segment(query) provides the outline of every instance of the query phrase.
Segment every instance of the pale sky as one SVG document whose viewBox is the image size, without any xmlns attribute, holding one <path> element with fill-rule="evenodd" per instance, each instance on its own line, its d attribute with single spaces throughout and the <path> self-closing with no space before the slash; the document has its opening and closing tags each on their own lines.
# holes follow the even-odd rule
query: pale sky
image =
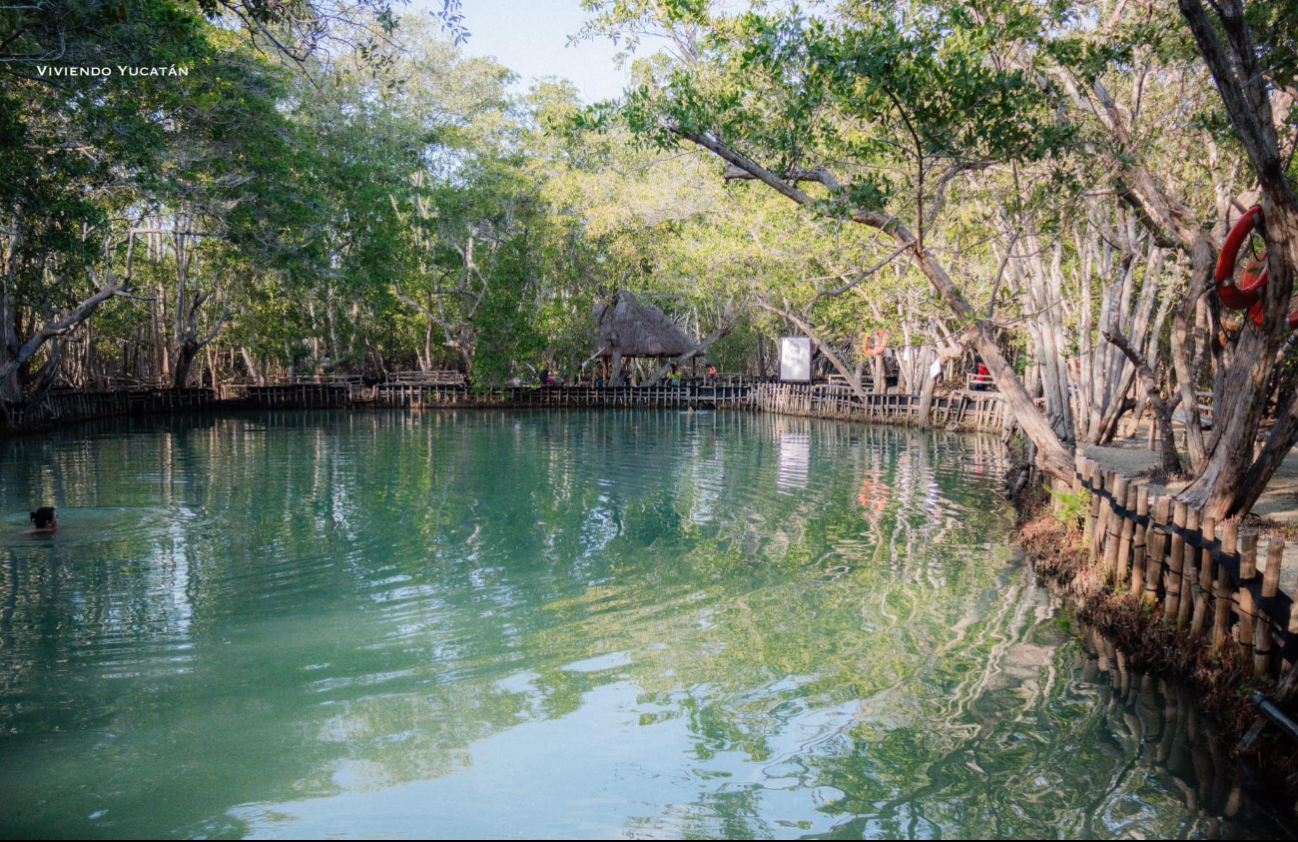
<svg viewBox="0 0 1298 842">
<path fill-rule="evenodd" d="M 572 81 L 585 99 L 592 102 L 621 95 L 628 74 L 614 65 L 614 56 L 619 50 L 605 39 L 568 46 L 568 36 L 578 33 L 585 19 L 578 0 L 463 0 L 462 11 L 470 36 L 464 50 L 471 55 L 490 56 L 519 75 L 521 89 L 525 90 L 538 78 L 554 76 Z M 442 7 L 439 0 L 412 0 L 408 11 L 426 14 L 429 9 Z"/>
</svg>

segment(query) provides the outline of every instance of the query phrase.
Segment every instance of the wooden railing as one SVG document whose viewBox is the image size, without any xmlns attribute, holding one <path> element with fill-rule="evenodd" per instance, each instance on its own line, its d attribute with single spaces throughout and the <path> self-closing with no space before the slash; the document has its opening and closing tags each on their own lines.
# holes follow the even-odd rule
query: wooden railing
<svg viewBox="0 0 1298 842">
<path fill-rule="evenodd" d="M 849 387 L 817 384 L 764 383 L 753 386 L 751 401 L 755 408 L 765 411 L 806 416 L 890 423 L 912 423 L 918 419 L 920 403 L 919 396 L 892 394 L 867 394 L 863 399 Z M 989 431 L 999 431 L 1004 427 L 1009 409 L 998 393 L 958 392 L 951 395 L 933 397 L 930 420 L 933 424 L 941 426 L 955 425 L 966 428 Z"/>
<path fill-rule="evenodd" d="M 134 388 L 104 392 L 53 392 L 36 405 L 20 408 L 10 407 L 0 415 L 0 430 L 11 432 L 38 429 L 63 423 L 94 418 L 151 413 L 208 409 L 217 403 L 217 393 L 207 389 L 154 389 Z"/>
<path fill-rule="evenodd" d="M 565 386 L 505 386 L 477 392 L 455 382 L 438 383 L 438 377 L 415 383 L 413 378 L 395 378 L 368 386 L 355 377 L 325 382 L 303 382 L 266 386 L 223 384 L 219 392 L 203 389 L 135 389 L 98 393 L 73 392 L 48 396 L 38 408 L 10 411 L 8 422 L 0 418 L 0 429 L 33 428 L 70 420 L 145 412 L 202 409 L 218 406 L 286 409 L 487 407 L 610 408 L 628 407 L 694 409 L 719 407 L 746 408 L 802 415 L 895 423 L 912 422 L 918 415 L 919 397 L 893 394 L 869 394 L 864 401 L 847 386 L 837 384 L 719 383 L 715 386 L 697 382 L 679 386 L 625 387 Z M 933 398 L 932 423 L 986 430 L 1000 430 L 1005 422 L 1007 407 L 995 393 L 958 393 Z"/>
<path fill-rule="evenodd" d="M 750 387 L 743 385 L 706 385 L 635 387 L 555 386 L 544 387 L 510 386 L 475 392 L 460 385 L 406 384 L 388 382 L 371 385 L 301 383 L 278 386 L 249 386 L 244 389 L 244 400 L 248 405 L 271 408 L 399 407 L 621 407 L 700 408 L 716 406 L 745 406 L 748 402 Z"/>
</svg>

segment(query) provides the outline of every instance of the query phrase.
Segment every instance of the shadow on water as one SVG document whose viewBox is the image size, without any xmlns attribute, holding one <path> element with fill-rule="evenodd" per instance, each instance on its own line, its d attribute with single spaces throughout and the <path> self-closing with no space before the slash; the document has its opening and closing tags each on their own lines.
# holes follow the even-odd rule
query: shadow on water
<svg viewBox="0 0 1298 842">
<path fill-rule="evenodd" d="M 540 835 L 544 836 L 1119 837 L 1273 838 L 1291 832 L 1288 810 L 1254 792 L 1190 701 L 1155 679 L 1132 675 L 1102 640 L 1072 631 L 1071 620 L 1007 545 L 1011 517 L 999 492 L 1004 467 L 996 442 L 982 438 L 733 413 L 300 412 L 124 419 L 0 445 L 0 836 Z M 41 542 L 19 533 L 37 499 L 60 505 L 65 529 Z"/>
</svg>

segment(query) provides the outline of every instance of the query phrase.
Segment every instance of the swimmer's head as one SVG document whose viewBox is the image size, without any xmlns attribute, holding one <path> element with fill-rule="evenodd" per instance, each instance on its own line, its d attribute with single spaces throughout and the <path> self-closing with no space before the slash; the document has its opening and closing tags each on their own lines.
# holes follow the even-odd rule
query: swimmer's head
<svg viewBox="0 0 1298 842">
<path fill-rule="evenodd" d="M 34 512 L 30 512 L 30 518 L 32 522 L 37 530 L 48 530 L 57 528 L 58 524 L 58 516 L 54 507 L 42 507 Z"/>
</svg>

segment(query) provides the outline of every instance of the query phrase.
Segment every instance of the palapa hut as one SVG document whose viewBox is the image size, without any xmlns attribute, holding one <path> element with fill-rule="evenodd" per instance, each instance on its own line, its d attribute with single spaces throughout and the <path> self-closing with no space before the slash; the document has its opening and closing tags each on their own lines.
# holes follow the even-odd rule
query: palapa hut
<svg viewBox="0 0 1298 842">
<path fill-rule="evenodd" d="M 675 323 L 656 307 L 641 300 L 633 293 L 622 291 L 596 307 L 595 314 L 598 325 L 599 356 L 607 365 L 609 385 L 621 385 L 623 378 L 623 358 L 674 358 L 687 354 L 695 349 L 696 343 Z"/>
</svg>

